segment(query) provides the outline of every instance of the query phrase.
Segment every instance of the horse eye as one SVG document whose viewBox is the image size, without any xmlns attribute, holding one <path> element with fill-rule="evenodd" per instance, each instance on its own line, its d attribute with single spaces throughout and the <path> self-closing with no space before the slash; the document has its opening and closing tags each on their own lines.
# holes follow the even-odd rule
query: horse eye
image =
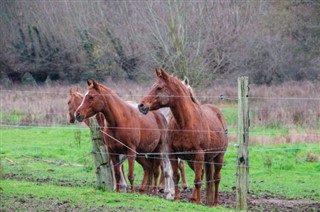
<svg viewBox="0 0 320 212">
<path fill-rule="evenodd" d="M 93 100 L 93 96 L 89 96 L 89 98 L 88 96 L 89 100 Z"/>
<path fill-rule="evenodd" d="M 157 87 L 157 89 L 159 92 L 162 88 L 163 87 Z"/>
</svg>

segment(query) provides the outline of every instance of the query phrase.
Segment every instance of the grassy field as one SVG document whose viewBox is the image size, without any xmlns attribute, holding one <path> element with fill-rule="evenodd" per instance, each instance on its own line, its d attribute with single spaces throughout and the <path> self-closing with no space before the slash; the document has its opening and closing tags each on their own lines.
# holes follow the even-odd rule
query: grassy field
<svg viewBox="0 0 320 212">
<path fill-rule="evenodd" d="M 96 189 L 95 170 L 91 150 L 90 131 L 82 125 L 69 125 L 67 117 L 68 86 L 49 86 L 47 87 L 23 87 L 1 88 L 0 133 L 0 157 L 1 161 L 0 210 L 24 210 L 100 211 L 209 211 L 209 207 L 187 203 L 187 198 L 191 194 L 186 192 L 181 202 L 172 202 L 160 197 L 125 193 L 103 192 Z M 320 207 L 320 109 L 319 100 L 320 86 L 307 84 L 290 85 L 290 90 L 284 85 L 276 87 L 250 87 L 250 147 L 250 180 L 249 209 L 254 211 L 275 210 L 285 210 L 315 211 Z M 217 210 L 226 211 L 235 210 L 236 153 L 237 149 L 234 145 L 237 141 L 237 113 L 236 86 L 217 86 L 209 89 L 196 89 L 199 101 L 213 103 L 221 108 L 226 118 L 229 129 L 229 146 L 226 153 L 220 186 L 221 196 L 221 206 Z M 138 102 L 145 91 L 135 85 L 118 83 L 109 85 L 112 89 L 116 90 L 123 99 Z M 136 179 L 135 184 L 139 186 L 142 176 L 142 168 L 136 164 Z M 186 164 L 187 179 L 189 186 L 193 187 L 193 173 Z M 220 100 L 219 94 L 224 94 L 226 100 Z"/>
<path fill-rule="evenodd" d="M 5 177 L 1 182 L 1 199 L 7 201 L 2 201 L 1 209 L 16 209 L 15 202 L 31 199 L 43 205 L 43 209 L 50 208 L 50 202 L 65 203 L 76 210 L 77 208 L 118 210 L 140 210 L 181 211 L 192 210 L 196 211 L 207 210 L 206 207 L 192 204 L 171 202 L 161 198 L 135 194 L 120 194 L 100 191 L 95 189 L 95 179 L 89 130 L 85 128 L 72 127 L 66 128 L 4 128 L 0 129 L 1 143 L 1 155 L 2 173 Z M 261 196 L 269 196 L 290 199 L 305 199 L 320 202 L 320 151 L 319 144 L 299 144 L 283 145 L 258 146 L 250 146 L 250 191 L 252 195 Z M 226 154 L 225 161 L 226 165 L 222 172 L 221 192 L 227 192 L 234 193 L 236 176 L 236 148 L 230 145 Z M 139 185 L 142 175 L 140 166 L 136 165 L 136 184 Z M 187 167 L 187 178 L 189 185 L 193 187 L 193 172 Z M 230 210 L 225 208 L 221 207 L 220 210 Z M 152 204 L 145 206 L 151 200 Z M 225 200 L 221 199 L 222 205 Z M 16 205 L 20 207 L 21 203 Z"/>
</svg>

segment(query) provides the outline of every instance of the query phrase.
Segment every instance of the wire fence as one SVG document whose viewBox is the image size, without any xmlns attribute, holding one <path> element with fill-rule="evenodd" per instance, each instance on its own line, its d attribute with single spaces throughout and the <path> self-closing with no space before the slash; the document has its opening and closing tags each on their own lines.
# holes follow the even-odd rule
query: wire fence
<svg viewBox="0 0 320 212">
<path fill-rule="evenodd" d="M 32 91 L 24 90 L 0 90 L 2 96 L 0 116 L 1 121 L 0 123 L 1 131 L 7 129 L 16 129 L 17 131 L 23 129 L 38 129 L 45 130 L 58 129 L 69 130 L 74 133 L 78 131 L 89 131 L 89 128 L 83 125 L 74 126 L 69 124 L 66 117 L 66 113 L 59 110 L 47 111 L 40 110 L 35 113 L 31 114 L 31 116 L 41 115 L 65 117 L 64 121 L 59 120 L 55 123 L 41 123 L 43 122 L 22 124 L 20 119 L 24 118 L 21 111 L 14 111 L 10 113 L 12 117 L 8 118 L 6 113 L 7 101 L 11 101 L 13 97 L 2 97 L 7 93 L 17 94 L 17 92 L 22 94 L 41 95 L 50 95 L 53 99 L 48 102 L 53 102 L 59 96 L 64 100 L 60 105 L 66 104 L 64 108 L 67 111 L 66 102 L 67 104 L 68 94 L 63 92 Z M 238 134 L 249 133 L 249 136 L 262 136 L 260 138 L 274 136 L 286 136 L 290 133 L 293 136 L 313 136 L 312 142 L 317 142 L 320 146 L 320 131 L 315 128 L 314 130 L 300 128 L 296 129 L 296 126 L 286 126 L 282 128 L 282 131 L 269 132 L 268 128 L 264 131 L 256 128 L 252 128 L 247 132 L 239 132 L 235 129 L 237 120 L 234 117 L 233 127 L 227 131 L 209 131 L 211 132 L 226 134 L 231 141 L 228 146 L 226 153 L 231 149 L 236 150 L 237 146 L 235 139 Z M 320 114 L 320 97 L 249 97 L 249 101 L 259 102 L 257 105 L 253 104 L 250 110 L 251 113 L 257 113 L 267 109 L 258 107 L 266 101 L 286 101 L 286 108 L 294 107 L 293 102 L 302 102 L 308 105 L 310 114 Z M 238 97 L 225 95 L 207 95 L 197 96 L 200 100 L 205 98 L 205 101 L 218 101 L 223 111 L 233 110 L 237 108 L 228 104 L 237 104 Z M 200 152 L 186 151 L 180 152 L 147 153 L 137 152 L 134 157 L 147 157 L 157 159 L 162 159 L 161 154 L 173 155 L 181 155 L 185 154 L 190 155 L 195 154 Z M 89 150 L 84 154 L 70 163 L 52 160 L 52 164 L 57 166 L 62 165 L 78 168 L 83 166 L 76 166 L 85 158 L 90 156 L 95 153 Z M 288 148 L 278 148 L 250 149 L 250 154 L 262 152 L 283 152 L 284 154 L 289 151 L 299 150 L 301 148 Z M 4 141 L 1 137 L 1 149 L 12 148 L 23 148 L 26 146 L 19 146 L 9 141 Z M 223 165 L 225 170 L 236 170 L 237 166 L 237 162 L 235 157 L 234 161 L 229 161 L 218 165 Z M 250 170 L 262 170 L 268 172 L 267 165 L 249 165 Z M 236 174 L 235 173 L 222 177 L 221 185 L 224 185 L 224 181 L 235 181 Z M 59 147 L 52 147 L 30 144 L 27 148 L 44 149 L 59 149 Z M 121 128 L 118 127 L 109 127 L 109 129 L 134 130 L 163 130 L 161 129 Z M 202 153 L 210 154 L 225 152 L 218 149 L 204 149 Z M 27 165 L 27 163 L 12 160 L 9 158 L 5 158 L 9 164 Z M 120 97 L 129 98 L 140 98 L 144 95 L 121 94 Z M 23 98 L 24 105 L 31 104 L 40 104 L 33 101 L 31 102 L 19 95 L 15 98 Z M 285 170 L 288 172 L 298 173 L 303 175 L 305 171 L 289 170 Z M 183 130 L 183 132 L 194 132 L 201 133 L 201 130 Z M 196 163 L 200 161 L 188 160 L 184 161 L 188 163 Z M 320 173 L 314 172 L 309 175 L 320 176 Z M 315 147 L 303 148 L 312 151 Z M 141 181 L 142 178 L 137 177 L 135 181 Z M 206 163 L 215 164 L 214 162 L 200 162 L 204 164 Z M 260 126 L 255 123 L 250 123 L 254 126 Z M 208 183 L 208 181 L 203 180 L 202 184 Z M 295 130 L 293 132 L 289 132 L 290 128 Z M 113 155 L 122 155 L 115 153 L 109 153 Z M 124 142 L 117 139 L 118 142 L 125 143 Z M 32 164 L 34 158 L 30 158 Z M 178 98 L 185 98 L 183 95 Z M 33 112 L 31 109 L 28 113 Z M 269 113 L 270 109 L 265 112 Z M 316 120 L 320 120 L 319 116 Z M 308 142 L 303 140 L 300 142 Z M 17 115 L 15 118 L 12 115 Z M 208 131 L 203 131 L 207 133 Z M 0 136 L 2 137 L 2 132 Z M 230 185 L 226 183 L 225 185 Z"/>
</svg>

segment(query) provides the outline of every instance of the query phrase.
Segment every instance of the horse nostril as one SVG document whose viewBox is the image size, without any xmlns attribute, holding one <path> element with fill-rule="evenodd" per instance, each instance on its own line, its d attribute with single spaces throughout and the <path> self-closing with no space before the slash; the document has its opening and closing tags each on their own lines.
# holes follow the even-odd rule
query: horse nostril
<svg viewBox="0 0 320 212">
<path fill-rule="evenodd" d="M 76 115 L 76 120 L 80 122 L 84 121 L 83 120 L 83 118 L 79 112 L 77 112 Z"/>
<path fill-rule="evenodd" d="M 150 108 L 145 107 L 143 103 L 142 103 L 138 105 L 138 108 L 141 113 L 146 114 L 148 113 L 149 109 Z"/>
</svg>

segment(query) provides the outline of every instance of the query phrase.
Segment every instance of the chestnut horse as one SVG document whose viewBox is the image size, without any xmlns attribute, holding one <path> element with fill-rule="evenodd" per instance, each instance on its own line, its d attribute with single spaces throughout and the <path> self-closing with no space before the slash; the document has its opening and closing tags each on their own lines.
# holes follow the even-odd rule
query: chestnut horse
<svg viewBox="0 0 320 212">
<path fill-rule="evenodd" d="M 83 99 L 83 95 L 80 93 L 78 88 L 74 91 L 71 87 L 69 91 L 70 97 L 68 103 L 69 120 L 70 124 L 75 122 L 75 118 L 74 114 L 76 110 L 80 105 Z M 120 181 L 120 185 L 121 189 L 125 191 L 127 186 L 127 184 L 124 176 L 123 167 L 123 162 L 125 161 L 126 157 L 122 156 L 120 160 L 121 164 Z M 98 113 L 96 116 L 97 121 L 101 129 L 103 129 L 106 125 L 104 117 L 102 113 Z M 116 189 L 116 181 L 114 172 L 113 170 L 112 176 L 113 174 L 114 189 Z M 89 128 L 90 123 L 89 119 L 85 119 L 84 122 Z M 104 144 L 108 143 L 107 142 L 108 137 L 104 136 L 103 135 Z"/>
<path fill-rule="evenodd" d="M 70 124 L 75 122 L 75 118 L 74 114 L 76 110 L 80 105 L 83 99 L 83 95 L 80 92 L 78 87 L 75 91 L 71 87 L 69 91 L 70 97 L 68 101 L 69 120 Z M 120 159 L 121 164 L 120 175 L 120 185 L 121 189 L 125 191 L 127 186 L 127 184 L 124 175 L 123 166 L 123 162 L 128 158 L 123 155 Z M 188 187 L 185 174 L 184 164 L 182 160 L 180 160 L 179 163 L 179 170 L 181 174 L 182 182 L 183 182 L 182 187 L 185 191 Z M 165 184 L 165 172 L 163 164 L 161 167 L 161 175 L 159 185 L 159 189 L 162 193 L 163 190 L 166 193 L 171 191 L 166 191 L 166 189 L 169 189 L 167 185 L 165 187 L 164 182 Z M 102 128 L 106 125 L 104 117 L 102 113 L 98 113 L 96 116 L 97 121 L 100 127 Z M 167 121 L 172 117 L 171 113 L 169 109 L 167 108 L 162 108 L 161 112 L 165 117 Z M 134 102 L 130 101 L 125 101 L 134 107 L 136 107 L 138 104 Z M 104 143 L 106 144 L 107 143 L 107 139 L 111 139 L 110 138 L 103 134 Z M 192 88 L 188 85 L 188 81 L 186 79 L 182 82 L 187 85 L 190 90 Z M 84 123 L 89 127 L 89 119 L 84 119 Z M 113 172 L 113 178 L 114 186 L 116 186 L 116 183 L 114 171 Z M 116 189 L 116 187 L 113 188 Z"/>
<path fill-rule="evenodd" d="M 166 121 L 163 115 L 159 112 L 153 112 L 145 116 L 141 115 L 137 109 L 131 106 L 120 98 L 118 95 L 109 88 L 102 85 L 94 81 L 87 81 L 88 85 L 88 90 L 83 99 L 82 103 L 76 111 L 76 119 L 80 122 L 100 112 L 103 114 L 108 124 L 107 132 L 105 134 L 109 136 L 112 141 L 108 142 L 107 144 L 111 159 L 115 167 L 115 172 L 116 178 L 118 181 L 120 172 L 119 161 L 119 156 L 116 154 L 124 154 L 128 156 L 129 169 L 128 172 L 128 178 L 130 182 L 132 192 L 135 192 L 134 185 L 134 161 L 136 160 L 143 168 L 144 174 L 142 182 L 139 188 L 140 193 L 144 193 L 146 189 L 146 183 L 151 186 L 152 176 L 154 177 L 154 193 L 158 193 L 157 183 L 161 158 L 160 156 L 154 157 L 148 157 L 147 153 L 160 153 L 162 145 L 165 141 L 165 135 Z M 120 189 L 117 181 L 117 193 Z"/>
<path fill-rule="evenodd" d="M 158 78 L 147 95 L 142 100 L 138 107 L 143 114 L 148 114 L 149 110 L 152 111 L 164 107 L 170 107 L 173 117 L 170 121 L 168 128 L 168 133 L 169 151 L 176 154 L 170 154 L 170 158 L 173 171 L 173 177 L 175 184 L 175 200 L 180 198 L 178 187 L 179 178 L 178 167 L 178 157 L 187 161 L 190 167 L 195 173 L 194 183 L 195 187 L 192 192 L 191 201 L 201 204 L 201 191 L 203 164 L 205 168 L 206 178 L 206 185 L 207 205 L 219 205 L 218 191 L 220 180 L 220 173 L 223 163 L 224 154 L 227 148 L 228 142 L 226 131 L 227 130 L 224 116 L 216 106 L 209 104 L 200 105 L 194 98 L 186 87 L 176 78 L 171 76 L 162 69 L 156 69 L 156 73 Z"/>
</svg>

